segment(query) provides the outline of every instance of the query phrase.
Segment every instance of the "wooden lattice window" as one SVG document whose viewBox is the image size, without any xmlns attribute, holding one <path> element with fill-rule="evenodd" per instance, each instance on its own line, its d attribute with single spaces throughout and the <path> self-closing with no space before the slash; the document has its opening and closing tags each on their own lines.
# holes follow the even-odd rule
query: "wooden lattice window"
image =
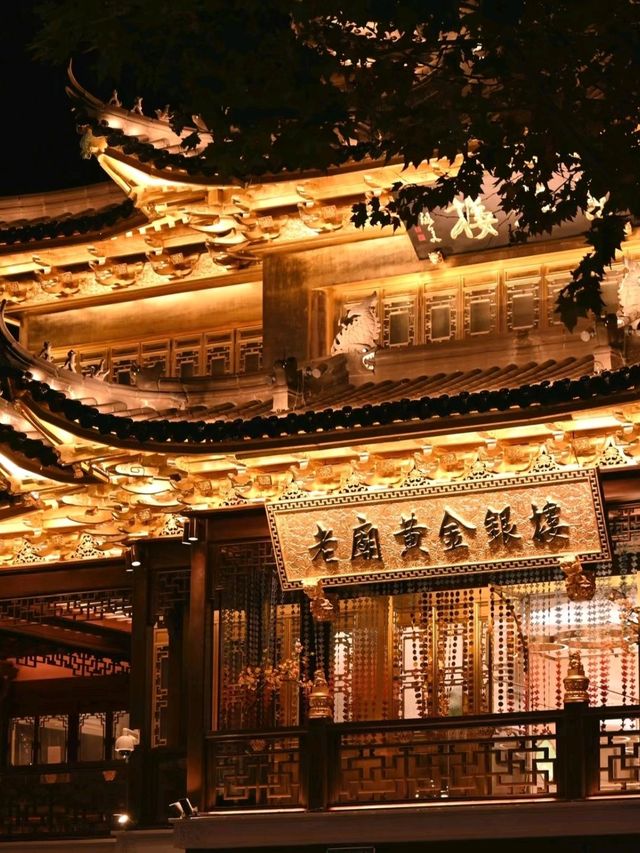
<svg viewBox="0 0 640 853">
<path fill-rule="evenodd" d="M 231 332 L 215 334 L 207 334 L 205 341 L 206 367 L 206 375 L 215 376 L 233 373 L 233 348 Z"/>
<path fill-rule="evenodd" d="M 467 290 L 464 295 L 464 311 L 465 333 L 470 336 L 487 335 L 495 331 L 496 327 L 496 315 L 497 309 L 496 288 L 492 286 L 487 288 Z"/>
<path fill-rule="evenodd" d="M 167 341 L 157 341 L 155 342 L 146 342 L 141 344 L 141 367 L 146 368 L 155 368 L 160 367 L 162 374 L 166 375 L 168 371 L 169 355 L 169 345 Z"/>
<path fill-rule="evenodd" d="M 427 342 L 442 342 L 451 340 L 456 338 L 458 321 L 457 298 L 456 293 L 425 293 L 425 338 Z"/>
<path fill-rule="evenodd" d="M 111 355 L 111 373 L 112 381 L 116 383 L 130 384 L 134 369 L 139 363 L 139 350 L 138 346 L 128 346 L 126 347 L 113 347 Z"/>
<path fill-rule="evenodd" d="M 411 345 L 415 343 L 416 335 L 416 299 L 414 295 L 403 295 L 401 296 L 385 297 L 383 301 L 383 324 L 382 333 L 383 345 L 387 347 L 393 347 Z"/>
<path fill-rule="evenodd" d="M 515 279 L 507 282 L 506 288 L 507 292 L 507 327 L 510 331 L 514 331 L 535 328 L 539 325 L 540 286 L 538 277 L 530 279 Z"/>
<path fill-rule="evenodd" d="M 261 330 L 250 330 L 240 332 L 238 338 L 238 358 L 237 373 L 251 373 L 259 371 L 262 366 L 262 354 L 263 344 Z"/>
<path fill-rule="evenodd" d="M 201 356 L 201 337 L 195 337 L 193 338 L 186 338 L 176 339 L 174 347 L 174 371 L 175 375 L 184 377 L 200 375 L 202 361 Z"/>
</svg>

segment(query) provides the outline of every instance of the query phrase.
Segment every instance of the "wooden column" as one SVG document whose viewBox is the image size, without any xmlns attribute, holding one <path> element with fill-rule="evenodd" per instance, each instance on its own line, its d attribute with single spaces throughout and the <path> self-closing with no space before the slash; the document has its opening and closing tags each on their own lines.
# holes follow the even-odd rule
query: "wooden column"
<svg viewBox="0 0 640 853">
<path fill-rule="evenodd" d="M 152 720 L 151 701 L 153 686 L 153 616 L 151 612 L 150 597 L 151 571 L 146 559 L 141 566 L 137 567 L 133 575 L 133 603 L 131 669 L 130 687 L 131 693 L 130 722 L 131 728 L 140 730 L 140 743 L 129 760 L 129 806 L 139 826 L 149 826 L 155 823 L 155 810 L 148 786 L 151 770 L 150 752 L 152 743 Z"/>
<path fill-rule="evenodd" d="M 201 540 L 191 545 L 191 575 L 189 620 L 187 638 L 187 673 L 186 678 L 187 700 L 187 795 L 195 806 L 202 808 L 205 786 L 204 734 L 209 729 L 209 703 L 205 701 L 209 679 L 211 648 L 209 633 L 210 620 L 208 555 L 209 549 L 206 537 L 202 536 L 203 528 L 209 528 L 209 523 L 200 521 Z"/>
<path fill-rule="evenodd" d="M 216 548 L 225 543 L 267 539 L 269 534 L 264 510 L 256 508 L 221 511 L 206 519 L 199 518 L 199 540 L 190 546 L 191 560 L 190 604 L 185 643 L 187 746 L 187 797 L 203 811 L 208 805 L 205 735 L 212 729 L 212 678 L 219 678 L 219 672 L 213 674 L 213 605 L 212 598 L 216 573 Z"/>
<path fill-rule="evenodd" d="M 186 679 L 184 652 L 184 637 L 187 618 L 187 610 L 184 605 L 178 604 L 164 617 L 169 636 L 168 684 L 167 723 L 167 745 L 174 750 L 184 750 L 186 727 L 184 700 L 185 695 Z"/>
<path fill-rule="evenodd" d="M 5 767 L 8 763 L 8 734 L 10 714 L 12 684 L 17 673 L 16 667 L 6 659 L 0 659 L 0 768 Z"/>
</svg>

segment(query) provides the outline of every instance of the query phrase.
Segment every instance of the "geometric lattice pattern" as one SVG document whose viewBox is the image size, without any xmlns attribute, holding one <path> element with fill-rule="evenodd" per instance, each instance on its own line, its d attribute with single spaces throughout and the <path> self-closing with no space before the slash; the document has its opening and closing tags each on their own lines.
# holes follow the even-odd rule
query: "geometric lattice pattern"
<svg viewBox="0 0 640 853">
<path fill-rule="evenodd" d="M 159 624 L 163 624 L 170 611 L 177 607 L 181 608 L 189 602 L 190 582 L 190 568 L 181 568 L 158 571 L 153 574 L 152 597 L 152 612 Z"/>
<path fill-rule="evenodd" d="M 626 551 L 638 551 L 640 543 L 640 504 L 628 504 L 621 507 L 608 509 L 608 522 L 611 539 L 616 553 L 622 553 Z"/>
<path fill-rule="evenodd" d="M 378 723 L 378 730 L 359 734 L 342 734 L 340 742 L 339 777 L 335 802 L 355 804 L 387 802 L 410 802 L 440 798 L 498 798 L 550 796 L 556 794 L 555 769 L 555 733 L 549 732 L 535 734 L 524 731 L 471 728 L 429 729 L 395 728 L 381 732 Z"/>
<path fill-rule="evenodd" d="M 155 626 L 154 631 L 153 656 L 153 664 L 152 725 L 152 747 L 167 746 L 168 738 L 166 727 L 166 720 L 169 692 L 168 686 L 169 644 L 168 630 Z"/>
<path fill-rule="evenodd" d="M 0 601 L 0 615 L 14 619 L 32 621 L 44 621 L 49 617 L 61 617 L 78 621 L 93 620 L 115 615 L 131 617 L 131 589 L 111 589 L 109 590 L 95 590 L 62 594 L 6 599 Z"/>
<path fill-rule="evenodd" d="M 50 653 L 24 655 L 16 657 L 16 663 L 21 666 L 34 667 L 39 663 L 71 669 L 74 676 L 82 677 L 91 676 L 104 676 L 130 672 L 130 665 L 128 661 L 116 661 L 109 658 L 97 657 L 91 653 L 79 652 L 52 652 Z"/>
<path fill-rule="evenodd" d="M 104 764 L 100 769 L 75 769 L 60 773 L 39 773 L 27 767 L 4 771 L 0 774 L 2 793 L 0 800 L 0 837 L 7 839 L 25 839 L 43 837 L 68 836 L 85 837 L 108 836 L 111 829 L 111 814 L 124 810 L 126 799 L 126 768 L 121 765 L 113 769 L 103 771 Z"/>
<path fill-rule="evenodd" d="M 235 806 L 288 807 L 298 806 L 300 794 L 300 742 L 298 736 L 268 735 L 261 733 L 259 735 L 235 736 L 214 736 L 207 739 L 209 783 L 208 789 L 213 795 L 215 801 L 208 804 L 208 808 L 224 806 L 231 808 Z"/>
<path fill-rule="evenodd" d="M 613 793 L 640 792 L 640 719 L 636 716 L 623 720 L 606 720 L 607 729 L 600 732 L 599 793 Z M 608 727 L 617 722 L 616 728 Z"/>
</svg>

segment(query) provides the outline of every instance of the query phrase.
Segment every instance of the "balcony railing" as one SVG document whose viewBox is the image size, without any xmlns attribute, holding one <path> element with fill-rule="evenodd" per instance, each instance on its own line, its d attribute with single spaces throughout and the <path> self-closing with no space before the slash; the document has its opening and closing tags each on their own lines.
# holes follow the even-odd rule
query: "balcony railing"
<svg viewBox="0 0 640 853">
<path fill-rule="evenodd" d="M 300 728 L 267 732 L 251 733 L 245 732 L 213 736 L 208 739 L 207 781 L 210 799 L 209 808 L 296 807 L 300 805 L 303 795 L 301 784 L 301 745 L 309 734 Z"/>
<path fill-rule="evenodd" d="M 549 799 L 556 800 L 640 793 L 640 707 L 595 708 L 572 704 L 560 711 L 468 717 L 335 724 L 322 720 L 309 721 L 305 727 L 260 731 L 241 731 L 211 734 L 205 738 L 206 792 L 200 804 L 204 811 L 274 809 L 322 810 L 367 805 L 430 805 L 444 800 L 461 802 Z M 113 814 L 130 808 L 144 825 L 164 825 L 168 803 L 185 791 L 184 758 L 165 750 L 137 769 L 138 782 L 126 795 L 129 769 L 122 761 L 91 765 L 55 765 L 9 768 L 0 772 L 0 839 L 23 839 L 108 836 Z"/>
<path fill-rule="evenodd" d="M 310 721 L 305 728 L 211 734 L 206 739 L 207 790 L 204 806 L 206 810 L 299 808 L 315 810 L 373 804 L 425 804 L 445 799 L 458 801 L 585 798 L 598 795 L 640 792 L 640 707 L 590 709 L 581 705 L 570 705 L 559 711 L 423 720 L 407 720 L 334 724 L 328 721 Z"/>
<path fill-rule="evenodd" d="M 593 774 L 596 784 L 590 792 L 600 795 L 609 794 L 640 793 L 640 709 L 631 711 L 625 707 L 615 709 L 592 709 L 587 713 L 597 719 L 599 725 L 598 764 L 597 771 Z"/>
<path fill-rule="evenodd" d="M 337 727 L 338 749 L 335 778 L 331 788 L 330 805 L 419 802 L 424 800 L 541 797 L 555 796 L 558 788 L 557 739 L 558 719 L 546 714 L 539 722 L 529 715 L 523 718 L 488 720 L 469 719 L 427 721 L 417 726 L 403 722 L 381 728 L 367 724 L 354 724 Z"/>
<path fill-rule="evenodd" d="M 127 769 L 123 762 L 81 766 L 59 765 L 16 767 L 0 771 L 0 839 L 19 838 L 23 840 L 46 837 L 96 837 L 108 835 L 112 827 L 112 814 L 125 810 Z"/>
</svg>

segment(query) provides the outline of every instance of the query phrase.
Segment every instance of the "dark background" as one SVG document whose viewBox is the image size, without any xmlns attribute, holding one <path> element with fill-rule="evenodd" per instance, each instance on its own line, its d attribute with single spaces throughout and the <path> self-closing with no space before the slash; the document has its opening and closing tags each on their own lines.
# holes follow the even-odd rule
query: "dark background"
<svg viewBox="0 0 640 853">
<path fill-rule="evenodd" d="M 85 185 L 107 180 L 95 159 L 83 160 L 80 155 L 79 140 L 69 100 L 65 94 L 66 70 L 39 62 L 32 57 L 29 46 L 38 28 L 38 20 L 33 10 L 38 0 L 8 0 L 3 6 L 3 19 L 0 25 L 0 101 L 2 113 L 2 125 L 0 129 L 0 196 L 18 195 Z M 105 92 L 95 92 L 99 96 L 105 97 Z"/>
</svg>

